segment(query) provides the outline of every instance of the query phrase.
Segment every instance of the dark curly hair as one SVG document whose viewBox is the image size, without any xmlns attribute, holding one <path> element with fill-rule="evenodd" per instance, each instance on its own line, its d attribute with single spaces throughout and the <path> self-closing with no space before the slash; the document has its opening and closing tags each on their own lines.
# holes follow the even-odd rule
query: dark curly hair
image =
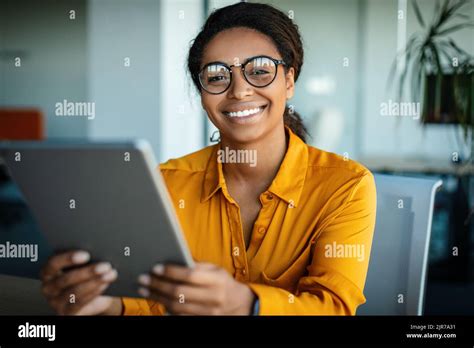
<svg viewBox="0 0 474 348">
<path fill-rule="evenodd" d="M 269 37 L 273 42 L 286 64 L 285 70 L 293 66 L 294 70 L 294 77 L 296 81 L 302 69 L 304 53 L 301 37 L 297 25 L 284 13 L 272 6 L 265 4 L 240 2 L 233 5 L 227 6 L 216 10 L 210 15 L 199 33 L 193 41 L 188 56 L 188 68 L 194 84 L 200 93 L 199 74 L 204 50 L 207 44 L 219 33 L 225 30 L 238 27 L 243 27 L 255 30 Z M 300 115 L 286 105 L 284 115 L 284 123 L 297 135 L 305 142 L 308 134 Z"/>
</svg>

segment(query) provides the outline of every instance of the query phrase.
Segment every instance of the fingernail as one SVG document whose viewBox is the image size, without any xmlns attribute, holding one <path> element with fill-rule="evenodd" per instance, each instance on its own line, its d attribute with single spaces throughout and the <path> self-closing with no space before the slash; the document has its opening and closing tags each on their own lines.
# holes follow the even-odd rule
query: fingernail
<svg viewBox="0 0 474 348">
<path fill-rule="evenodd" d="M 146 274 L 143 274 L 138 277 L 138 282 L 143 285 L 148 286 L 151 282 L 151 278 L 150 276 Z"/>
<path fill-rule="evenodd" d="M 162 275 L 164 272 L 164 265 L 160 264 L 158 264 L 153 267 L 153 273 L 157 274 L 158 275 Z"/>
<path fill-rule="evenodd" d="M 106 281 L 110 281 L 114 280 L 117 276 L 118 274 L 116 270 L 114 269 L 106 273 L 102 276 L 102 280 Z"/>
<path fill-rule="evenodd" d="M 145 297 L 149 297 L 150 293 L 148 289 L 141 287 L 138 289 L 138 293 L 142 296 Z"/>
<path fill-rule="evenodd" d="M 107 272 L 112 269 L 112 267 L 110 263 L 106 262 L 100 262 L 102 263 L 98 263 L 95 267 L 94 270 L 96 274 L 103 274 Z"/>
<path fill-rule="evenodd" d="M 72 261 L 77 264 L 82 263 L 88 262 L 90 258 L 90 254 L 87 252 L 83 251 L 79 251 L 75 253 L 74 253 L 72 257 Z"/>
<path fill-rule="evenodd" d="M 105 289 L 109 287 L 110 284 L 106 283 L 104 284 L 102 286 L 101 285 L 99 289 L 100 289 L 99 291 L 101 292 L 105 290 Z"/>
</svg>

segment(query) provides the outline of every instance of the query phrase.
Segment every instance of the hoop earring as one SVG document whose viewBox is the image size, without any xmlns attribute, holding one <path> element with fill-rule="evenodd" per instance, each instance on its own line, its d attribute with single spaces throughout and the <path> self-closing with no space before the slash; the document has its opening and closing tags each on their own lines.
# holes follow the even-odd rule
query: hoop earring
<svg viewBox="0 0 474 348">
<path fill-rule="evenodd" d="M 210 142 L 219 142 L 220 140 L 220 134 L 218 130 L 217 130 L 213 132 L 210 138 L 209 137 Z M 216 135 L 217 133 L 217 138 L 215 137 Z"/>
</svg>

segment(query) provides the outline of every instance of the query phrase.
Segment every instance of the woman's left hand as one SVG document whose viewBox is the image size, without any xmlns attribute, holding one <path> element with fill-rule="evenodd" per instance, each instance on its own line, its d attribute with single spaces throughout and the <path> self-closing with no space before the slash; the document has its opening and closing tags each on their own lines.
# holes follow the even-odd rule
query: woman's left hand
<svg viewBox="0 0 474 348">
<path fill-rule="evenodd" d="M 156 265 L 150 275 L 141 275 L 138 282 L 143 286 L 139 290 L 140 295 L 163 304 L 169 313 L 183 315 L 250 315 L 256 296 L 247 285 L 234 279 L 226 270 L 213 264 L 207 263 L 196 263 L 194 269 L 173 265 Z"/>
</svg>

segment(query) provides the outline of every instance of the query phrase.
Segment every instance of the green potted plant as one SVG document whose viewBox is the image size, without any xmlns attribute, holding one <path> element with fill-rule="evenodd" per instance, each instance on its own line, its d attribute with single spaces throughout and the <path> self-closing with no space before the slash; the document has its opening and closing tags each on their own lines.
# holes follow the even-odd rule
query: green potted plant
<svg viewBox="0 0 474 348">
<path fill-rule="evenodd" d="M 398 97 L 400 101 L 403 97 L 403 92 L 408 78 L 410 86 L 410 97 L 413 102 L 422 102 L 421 120 L 423 124 L 431 123 L 460 124 L 464 132 L 464 140 L 468 142 L 468 135 L 471 134 L 471 162 L 474 156 L 474 57 L 459 46 L 449 35 L 460 30 L 474 27 L 474 23 L 470 17 L 462 12 L 471 0 L 452 0 L 436 1 L 433 18 L 430 23 L 426 22 L 422 15 L 416 0 L 412 0 L 411 3 L 417 20 L 422 29 L 410 36 L 404 49 L 399 53 L 392 66 L 389 78 L 389 84 L 394 80 L 398 83 Z M 404 59 L 405 65 L 396 78 L 394 77 L 399 59 Z"/>
</svg>

